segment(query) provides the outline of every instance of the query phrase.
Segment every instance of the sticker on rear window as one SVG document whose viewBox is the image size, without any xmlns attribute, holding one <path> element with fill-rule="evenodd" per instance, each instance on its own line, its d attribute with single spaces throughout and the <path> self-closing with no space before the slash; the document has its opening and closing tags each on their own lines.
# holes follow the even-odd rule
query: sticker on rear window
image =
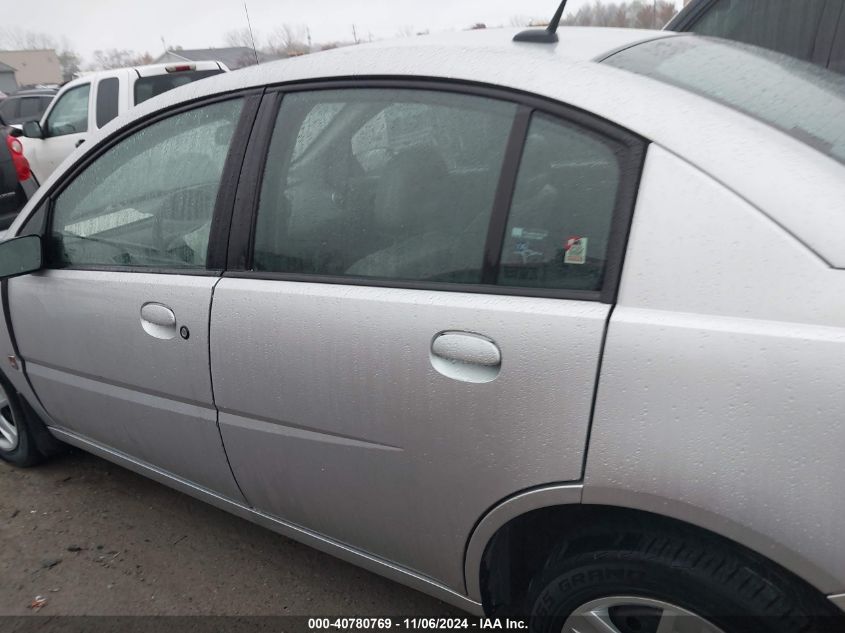
<svg viewBox="0 0 845 633">
<path fill-rule="evenodd" d="M 548 231 L 537 229 L 513 228 L 511 234 L 512 237 L 528 240 L 544 240 L 548 235 Z"/>
<path fill-rule="evenodd" d="M 588 238 L 584 237 L 574 236 L 567 239 L 565 246 L 564 264 L 585 264 L 587 256 Z"/>
</svg>

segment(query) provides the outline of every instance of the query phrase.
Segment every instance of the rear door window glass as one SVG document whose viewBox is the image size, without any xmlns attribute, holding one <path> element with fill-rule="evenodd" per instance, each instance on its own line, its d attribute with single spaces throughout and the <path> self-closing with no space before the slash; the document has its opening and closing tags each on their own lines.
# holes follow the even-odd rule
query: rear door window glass
<svg viewBox="0 0 845 633">
<path fill-rule="evenodd" d="M 516 106 L 487 98 L 434 91 L 361 89 L 294 93 L 284 97 L 269 153 L 261 195 L 255 240 L 254 268 L 261 271 L 402 280 L 480 283 L 488 226 Z"/>
<path fill-rule="evenodd" d="M 101 128 L 118 115 L 119 105 L 119 79 L 116 77 L 112 77 L 101 80 L 97 87 L 96 120 L 97 127 Z"/>
</svg>

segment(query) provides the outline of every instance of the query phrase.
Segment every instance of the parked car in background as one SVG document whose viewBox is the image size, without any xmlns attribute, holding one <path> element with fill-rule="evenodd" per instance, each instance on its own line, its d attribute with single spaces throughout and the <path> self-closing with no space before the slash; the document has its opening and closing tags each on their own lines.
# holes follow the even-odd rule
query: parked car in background
<svg viewBox="0 0 845 633">
<path fill-rule="evenodd" d="M 0 101 L 0 114 L 7 125 L 21 127 L 23 123 L 30 121 L 40 121 L 56 93 L 56 89 L 33 89 L 19 91 Z"/>
<path fill-rule="evenodd" d="M 476 613 L 528 616 L 537 632 L 784 633 L 837 630 L 845 607 L 845 388 L 845 118 L 845 78 L 787 56 L 729 41 L 660 31 L 570 28 L 517 36 L 508 29 L 483 30 L 336 49 L 215 77 L 143 105 L 100 130 L 37 193 L 0 247 L 4 318 L 0 323 L 0 458 L 32 466 L 62 439 L 218 506 Z"/>
<path fill-rule="evenodd" d="M 153 97 L 180 86 L 228 71 L 224 64 L 214 61 L 173 64 L 162 64 L 112 70 L 88 74 L 63 86 L 39 121 L 28 121 L 23 126 L 23 148 L 37 182 L 44 182 L 60 163 L 94 131 L 100 129 L 117 116 Z"/>
<path fill-rule="evenodd" d="M 694 33 L 734 40 L 767 48 L 793 56 L 840 73 L 845 73 L 845 0 L 692 0 L 665 28 L 669 30 Z"/>
<path fill-rule="evenodd" d="M 6 230 L 35 191 L 37 187 L 32 177 L 28 162 L 23 154 L 22 145 L 19 140 L 10 134 L 11 128 L 7 126 L 4 118 L 0 114 L 0 231 Z"/>
</svg>

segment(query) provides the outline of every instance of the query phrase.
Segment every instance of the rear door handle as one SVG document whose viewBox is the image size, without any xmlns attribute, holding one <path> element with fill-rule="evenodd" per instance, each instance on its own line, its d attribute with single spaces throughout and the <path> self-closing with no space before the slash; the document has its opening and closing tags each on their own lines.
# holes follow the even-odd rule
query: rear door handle
<svg viewBox="0 0 845 633">
<path fill-rule="evenodd" d="M 499 374 L 502 362 L 502 354 L 495 342 L 484 336 L 476 333 L 456 331 L 445 331 L 435 336 L 431 345 L 430 358 L 433 368 L 445 376 L 458 381 L 473 383 L 486 383 L 495 380 Z"/>
<path fill-rule="evenodd" d="M 176 337 L 178 333 L 176 316 L 172 310 L 163 304 L 152 302 L 148 302 L 141 307 L 140 318 L 142 327 L 146 333 L 156 338 L 164 340 L 169 340 Z"/>
</svg>

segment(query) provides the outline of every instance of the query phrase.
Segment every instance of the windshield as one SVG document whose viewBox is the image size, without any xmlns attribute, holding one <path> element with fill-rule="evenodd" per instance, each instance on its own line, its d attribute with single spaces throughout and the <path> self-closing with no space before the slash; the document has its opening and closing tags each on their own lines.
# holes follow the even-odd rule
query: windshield
<svg viewBox="0 0 845 633">
<path fill-rule="evenodd" d="M 134 92 L 135 106 L 151 98 L 178 87 L 195 81 L 222 73 L 222 69 L 214 69 L 205 71 L 190 71 L 144 77 L 139 78 L 136 82 L 134 88 Z"/>
<path fill-rule="evenodd" d="M 845 162 L 845 77 L 791 57 L 756 47 L 720 39 L 695 36 L 679 36 L 646 42 L 612 55 L 604 63 L 677 86 L 726 105 L 758 119 L 804 142 L 840 162 Z"/>
</svg>

